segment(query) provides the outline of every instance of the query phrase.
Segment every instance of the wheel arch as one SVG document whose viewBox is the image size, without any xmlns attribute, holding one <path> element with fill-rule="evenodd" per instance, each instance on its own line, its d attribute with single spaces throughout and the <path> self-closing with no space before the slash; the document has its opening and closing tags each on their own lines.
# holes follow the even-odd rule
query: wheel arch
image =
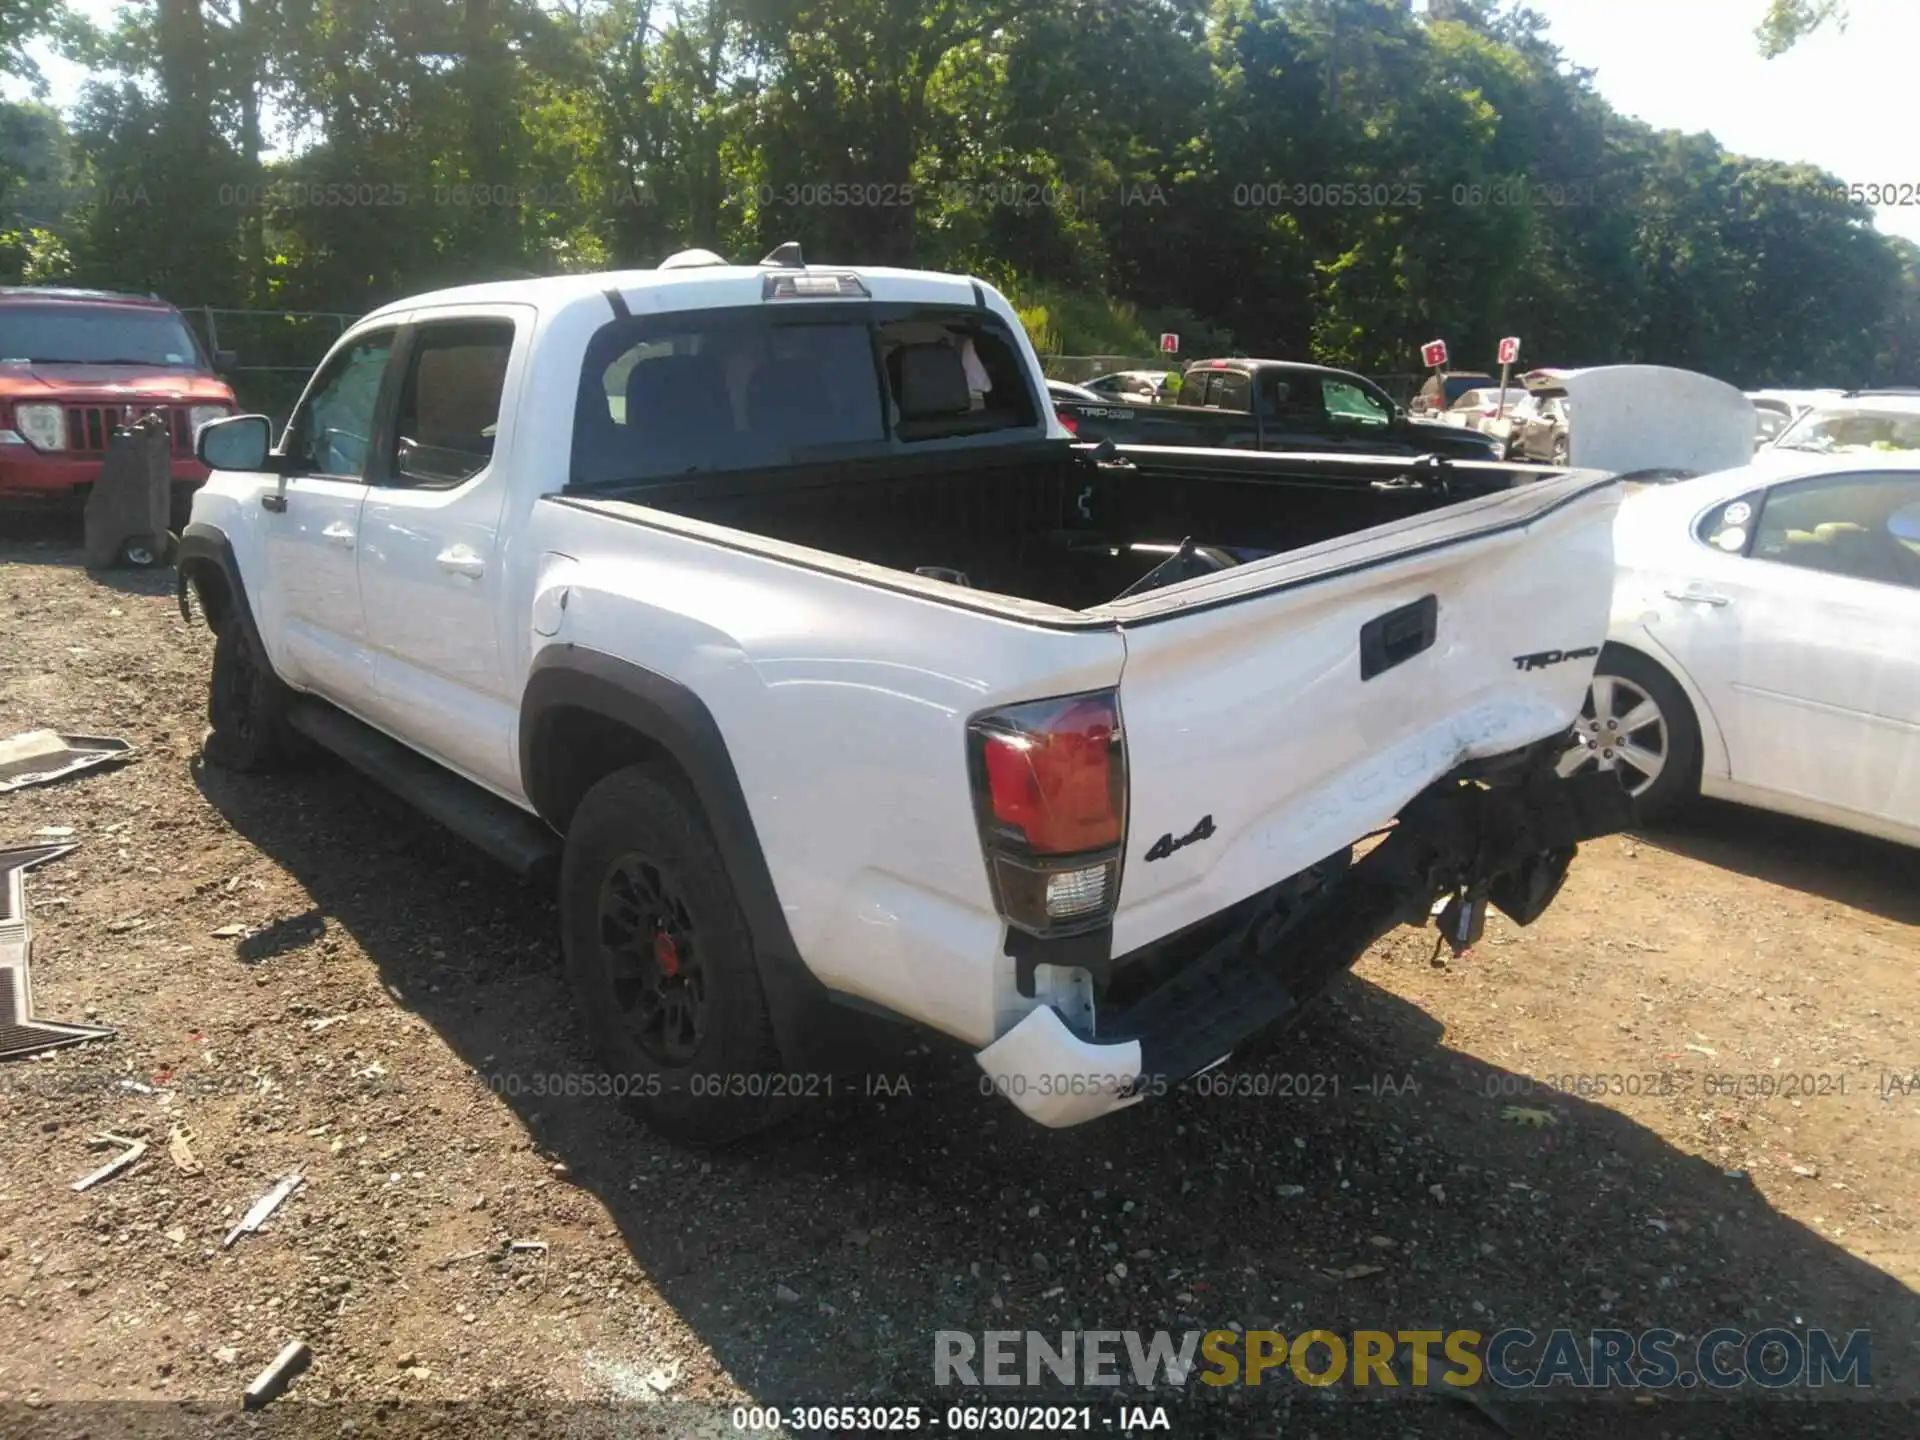
<svg viewBox="0 0 1920 1440">
<path fill-rule="evenodd" d="M 1640 637 L 1631 642 L 1611 638 L 1604 644 L 1595 666 L 1596 671 L 1602 668 L 1610 655 L 1629 654 L 1660 671 L 1673 683 L 1687 704 L 1698 740 L 1698 766 L 1701 774 L 1694 776 L 1695 786 L 1708 774 L 1722 779 L 1727 773 L 1727 756 L 1716 718 L 1705 700 L 1681 667 L 1649 637 Z"/>
<path fill-rule="evenodd" d="M 690 688 L 668 677 L 602 652 L 561 642 L 536 654 L 522 699 L 518 743 L 522 789 L 540 816 L 564 836 L 576 807 L 596 782 L 617 770 L 636 764 L 654 764 L 675 773 L 697 806 L 712 834 L 749 931 L 782 1054 L 791 1064 L 801 1048 L 800 1014 L 824 990 L 799 955 L 723 735 L 704 702 Z"/>
<path fill-rule="evenodd" d="M 210 628 L 218 635 L 233 615 L 251 613 L 233 546 L 224 531 L 208 523 L 190 523 L 181 535 L 176 558 L 176 599 L 183 619 L 191 624 L 190 588 Z"/>
</svg>

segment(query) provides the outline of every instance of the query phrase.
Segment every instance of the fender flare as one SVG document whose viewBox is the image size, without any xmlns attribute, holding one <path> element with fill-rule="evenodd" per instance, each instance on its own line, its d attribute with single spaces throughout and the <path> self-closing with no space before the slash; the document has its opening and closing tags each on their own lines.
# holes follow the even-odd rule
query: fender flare
<svg viewBox="0 0 1920 1440">
<path fill-rule="evenodd" d="M 176 557 L 176 600 L 183 620 L 191 625 L 193 617 L 188 595 L 190 586 L 197 597 L 208 624 L 217 635 L 231 613 L 238 613 L 251 623 L 250 605 L 231 540 L 221 528 L 204 522 L 192 522 L 182 532 Z M 208 583 L 209 575 L 217 575 L 222 589 L 217 600 Z"/>
<path fill-rule="evenodd" d="M 519 756 L 522 789 L 541 817 L 564 836 L 574 808 L 597 775 L 583 778 L 570 766 L 574 755 L 553 739 L 557 723 L 565 712 L 584 712 L 619 726 L 674 763 L 688 782 L 716 844 L 748 928 L 782 1056 L 791 1065 L 804 1050 L 802 1017 L 827 991 L 802 960 L 782 907 L 725 739 L 706 704 L 686 685 L 629 661 L 566 642 L 545 646 L 534 658 L 520 705 Z"/>
</svg>

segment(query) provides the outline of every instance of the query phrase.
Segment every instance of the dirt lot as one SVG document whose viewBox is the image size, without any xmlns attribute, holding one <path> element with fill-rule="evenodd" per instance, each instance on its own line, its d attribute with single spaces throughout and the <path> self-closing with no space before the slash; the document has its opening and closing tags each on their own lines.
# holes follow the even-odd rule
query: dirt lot
<svg viewBox="0 0 1920 1440">
<path fill-rule="evenodd" d="M 31 875 L 39 1014 L 114 1026 L 115 1039 L 0 1068 L 0 1435 L 242 1432 L 506 1434 L 509 1423 L 579 1434 L 588 1401 L 623 1401 L 630 1433 L 727 1433 L 730 1404 L 1003 1401 L 1009 1394 L 933 1387 L 935 1330 L 1669 1327 L 1693 1338 L 1716 1326 L 1873 1331 L 1873 1398 L 1807 1405 L 1398 1400 L 1386 1407 L 1299 1385 L 1095 1395 L 1097 1430 L 1122 1400 L 1166 1405 L 1176 1436 L 1689 1434 L 1915 1435 L 1920 1325 L 1920 1084 L 1920 856 L 1838 832 L 1711 806 L 1669 831 L 1588 846 L 1556 908 L 1524 932 L 1498 918 L 1468 958 L 1431 967 L 1431 932 L 1392 936 L 1293 1034 L 1201 1094 L 1197 1087 L 1073 1132 L 1044 1133 L 980 1093 L 968 1057 L 883 1027 L 862 1063 L 892 1095 L 839 1095 L 796 1129 L 744 1153 L 701 1158 L 656 1142 L 608 1099 L 541 1095 L 542 1076 L 594 1073 L 557 969 L 552 906 L 344 769 L 259 781 L 203 768 L 198 756 L 211 637 L 181 624 L 165 577 L 87 577 L 70 536 L 43 530 L 0 542 L 0 736 L 38 727 L 122 735 L 139 746 L 133 763 L 0 799 L 0 847 L 68 826 L 80 848 Z M 287 1399 L 244 1423 L 235 1412 L 246 1381 L 295 1336 L 316 1358 Z M 102 1130 L 154 1142 L 138 1166 L 83 1194 L 69 1186 L 112 1156 L 87 1142 Z M 221 1244 L 255 1197 L 296 1169 L 307 1182 L 255 1235 Z M 169 1158 L 174 1127 L 188 1129 L 199 1175 Z"/>
</svg>

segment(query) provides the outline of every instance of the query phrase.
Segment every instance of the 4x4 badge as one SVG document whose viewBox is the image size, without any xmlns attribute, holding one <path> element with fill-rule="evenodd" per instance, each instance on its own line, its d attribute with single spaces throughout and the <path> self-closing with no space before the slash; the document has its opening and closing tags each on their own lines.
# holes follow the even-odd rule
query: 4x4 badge
<svg viewBox="0 0 1920 1440">
<path fill-rule="evenodd" d="M 1163 859 L 1186 846 L 1209 838 L 1216 832 L 1212 817 L 1209 813 L 1201 819 L 1189 832 L 1177 839 L 1169 832 L 1160 837 L 1147 852 L 1144 858 L 1149 862 Z"/>
</svg>

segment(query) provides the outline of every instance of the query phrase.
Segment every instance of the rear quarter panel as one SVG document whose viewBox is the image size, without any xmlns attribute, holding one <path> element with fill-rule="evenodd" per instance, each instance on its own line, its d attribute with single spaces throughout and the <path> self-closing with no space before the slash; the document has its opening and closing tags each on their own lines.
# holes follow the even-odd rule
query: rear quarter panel
<svg viewBox="0 0 1920 1440">
<path fill-rule="evenodd" d="M 1113 686 L 1125 653 L 1112 627 L 1061 629 L 958 607 L 937 598 L 939 583 L 864 566 L 902 591 L 729 545 L 721 528 L 677 523 L 716 537 L 711 541 L 617 518 L 621 511 L 668 520 L 641 507 L 593 508 L 553 502 L 533 514 L 547 559 L 532 613 L 560 620 L 555 634 L 535 644 L 569 642 L 634 662 L 693 689 L 722 732 L 792 935 L 810 969 L 831 988 L 869 999 L 980 1046 L 1035 1002 L 1016 996 L 986 875 L 967 773 L 965 727 L 971 715 L 998 704 Z M 810 550 L 763 542 L 795 557 L 846 566 Z M 558 586 L 569 590 L 564 612 L 544 597 Z"/>
</svg>

